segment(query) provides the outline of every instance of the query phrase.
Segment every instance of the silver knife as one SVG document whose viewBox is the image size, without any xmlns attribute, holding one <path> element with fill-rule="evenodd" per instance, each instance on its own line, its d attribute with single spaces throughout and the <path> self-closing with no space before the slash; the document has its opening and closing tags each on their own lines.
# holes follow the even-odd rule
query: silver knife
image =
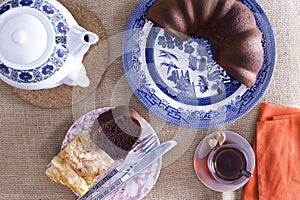
<svg viewBox="0 0 300 200">
<path fill-rule="evenodd" d="M 155 161 L 174 147 L 177 143 L 176 141 L 172 140 L 167 142 L 166 142 L 156 147 L 152 150 L 139 162 L 129 171 L 120 178 L 118 179 L 110 186 L 103 191 L 99 193 L 97 191 L 88 198 L 88 200 L 100 200 L 105 198 L 106 197 L 113 191 L 119 187 L 124 183 L 135 176 L 136 175 L 141 172 Z"/>
</svg>

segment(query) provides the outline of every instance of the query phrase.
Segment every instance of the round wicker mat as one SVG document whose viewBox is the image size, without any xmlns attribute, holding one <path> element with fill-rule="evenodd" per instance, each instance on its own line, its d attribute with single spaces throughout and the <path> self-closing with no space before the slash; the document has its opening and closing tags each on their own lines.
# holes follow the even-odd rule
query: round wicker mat
<svg viewBox="0 0 300 200">
<path fill-rule="evenodd" d="M 85 88 L 77 87 L 73 87 L 66 85 L 62 85 L 52 89 L 38 90 L 24 90 L 12 87 L 12 91 L 22 99 L 27 102 L 39 107 L 46 108 L 61 108 L 71 106 L 81 101 L 90 95 L 96 89 L 107 66 L 108 62 L 108 46 L 105 31 L 99 19 L 91 12 L 87 8 L 83 6 L 78 4 L 71 0 L 59 0 L 60 4 L 61 3 L 71 12 L 78 24 L 87 30 L 96 33 L 99 37 L 99 41 L 95 44 L 90 47 L 89 51 L 85 54 L 83 62 L 85 66 L 87 71 L 87 75 L 90 79 L 90 83 L 89 87 Z"/>
</svg>

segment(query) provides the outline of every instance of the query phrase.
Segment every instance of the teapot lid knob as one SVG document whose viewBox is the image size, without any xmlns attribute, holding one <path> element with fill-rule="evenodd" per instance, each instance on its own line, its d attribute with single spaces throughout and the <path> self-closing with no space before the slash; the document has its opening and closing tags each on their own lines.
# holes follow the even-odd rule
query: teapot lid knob
<svg viewBox="0 0 300 200">
<path fill-rule="evenodd" d="M 15 31 L 12 35 L 12 39 L 15 43 L 20 44 L 22 44 L 26 42 L 27 37 L 25 32 L 21 30 L 19 30 Z"/>
</svg>

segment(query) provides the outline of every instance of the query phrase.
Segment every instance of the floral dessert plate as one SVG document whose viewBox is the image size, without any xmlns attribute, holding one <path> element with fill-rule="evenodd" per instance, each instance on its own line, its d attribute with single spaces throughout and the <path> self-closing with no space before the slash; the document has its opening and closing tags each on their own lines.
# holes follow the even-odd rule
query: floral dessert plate
<svg viewBox="0 0 300 200">
<path fill-rule="evenodd" d="M 227 192 L 237 190 L 243 186 L 247 183 L 249 179 L 244 179 L 241 183 L 237 184 L 226 185 L 218 182 L 213 177 L 208 168 L 208 162 L 207 160 L 211 149 L 208 143 L 209 139 L 215 138 L 217 134 L 222 132 L 215 132 L 207 136 L 201 141 L 196 149 L 194 156 L 194 169 L 197 176 L 202 183 L 207 187 L 213 190 L 220 192 Z M 252 174 L 255 166 L 255 160 L 254 153 L 251 146 L 245 138 L 236 133 L 229 131 L 223 131 L 226 135 L 226 140 L 223 144 L 235 144 L 243 148 L 247 153 L 250 157 L 249 162 L 249 170 Z"/>
<path fill-rule="evenodd" d="M 185 41 L 179 41 L 172 35 L 163 29 L 154 25 L 151 21 L 145 20 L 144 15 L 156 0 L 142 0 L 131 16 L 127 26 L 123 42 L 123 61 L 126 75 L 132 89 L 141 102 L 150 110 L 161 118 L 169 122 L 183 127 L 201 129 L 211 128 L 223 125 L 234 121 L 240 118 L 250 111 L 260 100 L 269 86 L 274 70 L 276 52 L 275 41 L 272 29 L 268 19 L 266 15 L 258 3 L 253 0 L 242 0 L 243 3 L 250 8 L 254 15 L 257 25 L 263 34 L 262 46 L 264 47 L 264 62 L 260 71 L 257 76 L 256 83 L 253 87 L 249 88 L 237 81 L 224 71 L 213 59 L 213 51 L 208 41 L 202 38 L 192 37 Z"/>
<path fill-rule="evenodd" d="M 158 178 L 160 171 L 162 162 L 162 158 L 160 158 L 152 164 L 146 169 L 144 173 L 141 173 L 137 175 L 131 180 L 125 183 L 120 187 L 111 193 L 107 198 L 113 200 L 118 199 L 135 200 L 142 199 L 152 188 L 156 182 Z M 100 108 L 89 112 L 81 117 L 76 121 L 74 123 L 67 132 L 67 133 L 62 143 L 61 148 L 66 147 L 68 143 L 74 139 L 79 132 L 86 130 L 90 132 L 95 120 L 97 119 L 100 114 L 106 112 L 112 108 L 107 107 L 105 108 Z M 141 139 L 148 136 L 152 134 L 156 136 L 157 144 L 158 146 L 160 142 L 155 132 L 151 126 L 146 120 L 142 118 L 142 132 L 140 138 Z M 122 160 L 117 160 L 113 167 L 119 164 L 124 160 L 120 159 Z"/>
</svg>

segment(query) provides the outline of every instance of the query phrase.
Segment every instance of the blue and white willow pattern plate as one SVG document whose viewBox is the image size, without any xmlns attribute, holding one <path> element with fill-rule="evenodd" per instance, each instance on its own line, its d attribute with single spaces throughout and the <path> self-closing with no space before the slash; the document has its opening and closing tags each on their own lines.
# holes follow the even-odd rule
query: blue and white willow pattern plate
<svg viewBox="0 0 300 200">
<path fill-rule="evenodd" d="M 69 27 L 65 18 L 55 6 L 44 0 L 11 0 L 4 3 L 0 6 L 0 16 L 5 13 L 17 8 L 24 7 L 30 8 L 36 10 L 47 18 L 50 22 L 52 24 L 55 35 L 55 45 L 51 54 L 47 60 L 42 64 L 38 66 L 32 66 L 32 68 L 28 70 L 19 70 L 12 67 L 6 65 L 0 61 L 0 74 L 10 80 L 21 83 L 35 83 L 43 81 L 53 76 L 56 72 L 60 70 L 68 57 L 69 53 L 67 46 L 67 35 L 69 31 Z"/>
<path fill-rule="evenodd" d="M 192 37 L 183 42 L 179 41 L 173 36 L 161 28 L 156 26 L 151 22 L 142 17 L 156 0 L 142 0 L 132 15 L 128 23 L 123 43 L 123 61 L 126 74 L 131 87 L 136 95 L 143 104 L 155 114 L 165 120 L 176 125 L 189 128 L 196 128 L 204 129 L 216 127 L 232 122 L 240 118 L 250 111 L 260 100 L 266 91 L 268 87 L 274 72 L 276 52 L 275 41 L 271 25 L 266 15 L 258 3 L 253 0 L 241 0 L 253 12 L 257 25 L 263 34 L 262 44 L 264 48 L 264 62 L 262 68 L 257 76 L 256 84 L 252 88 L 248 88 L 234 79 L 223 70 L 213 59 L 213 53 L 210 45 L 208 41 L 202 38 Z"/>
</svg>

